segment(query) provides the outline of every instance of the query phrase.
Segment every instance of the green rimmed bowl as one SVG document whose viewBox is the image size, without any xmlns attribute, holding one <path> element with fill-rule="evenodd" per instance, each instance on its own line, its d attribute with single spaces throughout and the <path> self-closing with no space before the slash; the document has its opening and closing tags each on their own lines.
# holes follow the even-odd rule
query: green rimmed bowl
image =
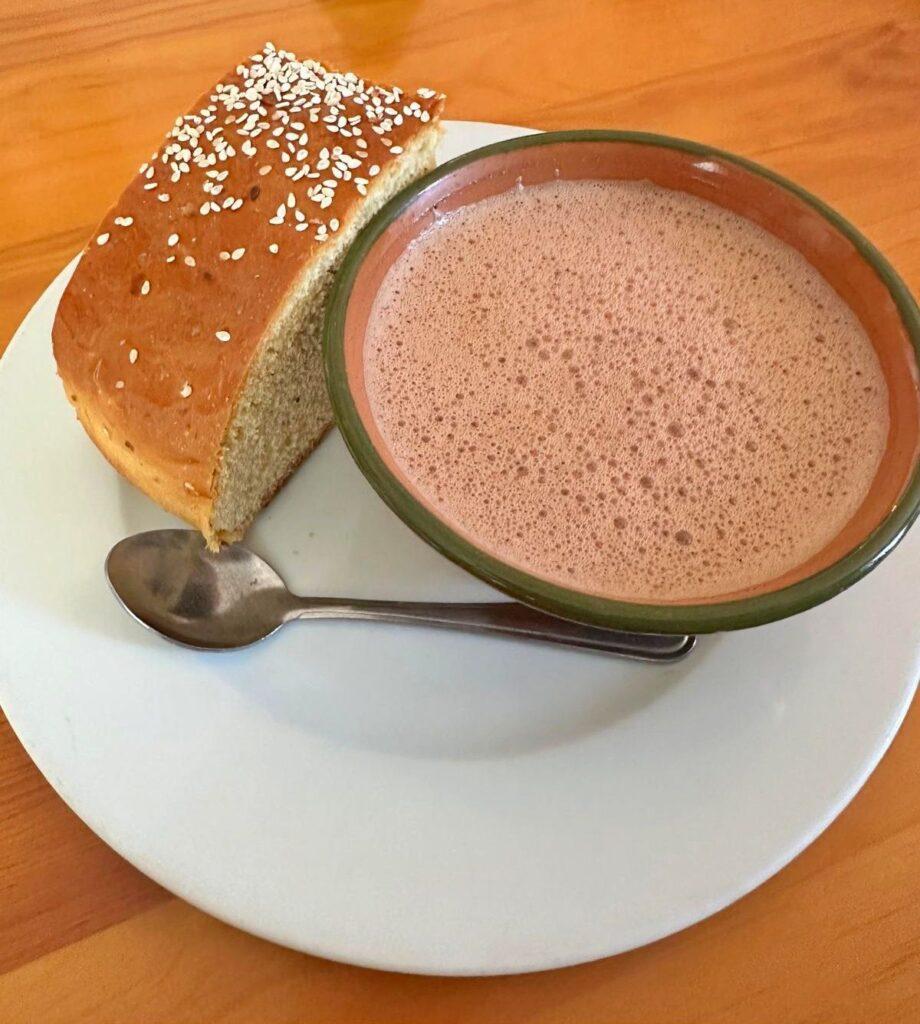
<svg viewBox="0 0 920 1024">
<path fill-rule="evenodd" d="M 845 219 L 797 185 L 750 161 L 694 142 L 651 134 L 614 131 L 570 131 L 526 136 L 484 147 L 450 161 L 399 194 L 374 217 L 350 248 L 335 283 L 326 313 L 324 344 L 327 381 L 337 423 L 358 466 L 387 504 L 410 528 L 449 559 L 514 598 L 557 615 L 598 625 L 642 632 L 700 633 L 754 626 L 794 614 L 835 596 L 869 572 L 898 544 L 920 511 L 920 392 L 917 385 L 920 356 L 920 310 L 906 286 L 880 252 Z M 690 603 L 641 603 L 611 599 L 561 586 L 510 565 L 481 549 L 442 520 L 417 491 L 390 454 L 373 418 L 364 383 L 364 340 L 375 297 L 388 270 L 409 244 L 434 222 L 434 208 L 441 214 L 512 188 L 520 180 L 527 186 L 556 178 L 644 180 L 701 197 L 747 217 L 799 251 L 825 278 L 856 313 L 875 347 L 888 386 L 891 424 L 885 453 L 866 500 L 831 543 L 793 571 L 750 590 Z"/>
</svg>

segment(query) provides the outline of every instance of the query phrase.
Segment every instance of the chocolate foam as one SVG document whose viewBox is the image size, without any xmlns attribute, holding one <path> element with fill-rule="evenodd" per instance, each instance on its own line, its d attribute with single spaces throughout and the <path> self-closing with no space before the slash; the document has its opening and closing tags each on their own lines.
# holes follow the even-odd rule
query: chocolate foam
<svg viewBox="0 0 920 1024">
<path fill-rule="evenodd" d="M 416 489 L 450 525 L 498 558 L 559 584 L 623 600 L 694 600 L 738 591 L 775 579 L 806 561 L 835 537 L 863 501 L 879 465 L 888 433 L 888 391 L 874 348 L 853 312 L 813 267 L 791 248 L 745 218 L 695 197 L 642 182 L 557 181 L 499 194 L 450 213 L 417 239 L 390 269 L 376 298 L 365 345 L 365 381 L 373 416 L 391 453 Z"/>
</svg>

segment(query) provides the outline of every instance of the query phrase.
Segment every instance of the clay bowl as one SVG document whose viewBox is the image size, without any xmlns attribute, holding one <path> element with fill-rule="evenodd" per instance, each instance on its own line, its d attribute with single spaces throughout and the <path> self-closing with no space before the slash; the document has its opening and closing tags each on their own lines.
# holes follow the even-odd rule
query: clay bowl
<svg viewBox="0 0 920 1024">
<path fill-rule="evenodd" d="M 920 355 L 920 310 L 905 285 L 881 253 L 845 219 L 797 185 L 745 159 L 686 140 L 632 132 L 580 131 L 532 135 L 489 146 L 452 160 L 398 195 L 373 218 L 345 257 L 328 306 L 324 337 L 327 378 L 336 420 L 356 463 L 383 499 L 409 527 L 452 561 L 518 600 L 563 617 L 604 626 L 647 632 L 698 633 L 752 626 L 794 614 L 835 596 L 874 568 L 900 541 L 920 510 L 918 359 Z M 689 603 L 640 603 L 616 600 L 560 586 L 499 560 L 443 521 L 397 465 L 373 419 L 364 384 L 364 341 L 373 302 L 386 272 L 413 239 L 433 223 L 435 206 L 442 214 L 523 183 L 525 187 L 555 178 L 647 180 L 709 200 L 752 220 L 800 252 L 821 273 L 858 316 L 877 351 L 890 395 L 890 428 L 887 447 L 867 498 L 837 536 L 794 571 L 749 590 Z"/>
</svg>

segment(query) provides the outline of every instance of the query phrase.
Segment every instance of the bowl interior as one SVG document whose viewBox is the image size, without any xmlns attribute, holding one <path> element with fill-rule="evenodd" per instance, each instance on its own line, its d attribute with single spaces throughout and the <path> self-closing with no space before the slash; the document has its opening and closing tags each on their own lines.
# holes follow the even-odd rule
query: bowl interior
<svg viewBox="0 0 920 1024">
<path fill-rule="evenodd" d="M 459 158 L 382 211 L 356 245 L 341 276 L 327 326 L 327 362 L 333 399 L 345 437 L 368 478 L 408 524 L 451 558 L 510 593 L 561 614 L 635 628 L 716 628 L 774 618 L 821 600 L 852 582 L 892 545 L 890 540 L 878 536 L 879 552 L 867 544 L 905 500 L 916 507 L 917 495 L 906 493 L 916 473 L 920 440 L 915 305 L 884 259 L 841 218 L 802 191 L 748 162 L 689 143 L 612 133 L 582 133 L 574 137 L 534 136 L 483 150 L 478 158 Z M 827 280 L 860 319 L 877 352 L 889 389 L 890 427 L 887 446 L 870 491 L 858 511 L 827 546 L 789 573 L 747 591 L 718 595 L 704 602 L 646 605 L 596 598 L 540 581 L 485 554 L 442 523 L 392 457 L 372 415 L 364 380 L 364 342 L 372 307 L 383 278 L 400 254 L 440 215 L 517 186 L 537 184 L 554 178 L 644 180 L 706 199 L 750 219 L 800 252 Z M 865 546 L 864 557 L 842 567 L 836 578 L 826 575 Z"/>
</svg>

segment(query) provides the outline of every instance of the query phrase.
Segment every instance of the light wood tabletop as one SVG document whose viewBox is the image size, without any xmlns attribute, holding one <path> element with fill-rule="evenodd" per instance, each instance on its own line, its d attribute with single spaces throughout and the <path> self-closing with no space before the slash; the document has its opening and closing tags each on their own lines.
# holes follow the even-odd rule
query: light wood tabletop
<svg viewBox="0 0 920 1024">
<path fill-rule="evenodd" d="M 47 284 L 78 249 L 134 170 L 178 114 L 225 70 L 266 41 L 386 80 L 437 86 L 449 96 L 448 116 L 556 128 L 599 126 L 644 129 L 694 138 L 749 156 L 797 180 L 838 208 L 881 247 L 915 291 L 920 288 L 920 5 L 914 0 L 427 0 L 70 0 L 3 0 L 0 9 L 0 128 L 0 351 Z M 355 1022 L 765 1022 L 791 1024 L 918 1021 L 920 1014 L 920 712 L 915 706 L 882 764 L 852 804 L 817 842 L 762 888 L 707 921 L 644 949 L 594 964 L 540 975 L 489 979 L 436 979 L 392 975 L 335 964 L 281 949 L 218 923 L 157 887 L 99 841 L 50 790 L 0 714 L 0 1021 L 7 1022 Z"/>
</svg>

